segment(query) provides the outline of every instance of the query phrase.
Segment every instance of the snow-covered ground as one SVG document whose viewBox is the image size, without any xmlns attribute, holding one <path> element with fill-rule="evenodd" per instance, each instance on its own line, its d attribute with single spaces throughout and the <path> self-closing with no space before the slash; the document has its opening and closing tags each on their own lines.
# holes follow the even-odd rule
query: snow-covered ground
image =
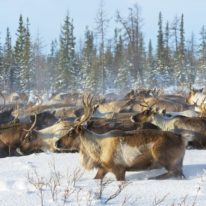
<svg viewBox="0 0 206 206">
<path fill-rule="evenodd" d="M 108 174 L 102 182 L 93 179 L 96 171 L 84 171 L 80 166 L 78 153 L 72 154 L 59 154 L 49 153 L 33 154 L 28 156 L 4 158 L 0 159 L 0 206 L 60 206 L 67 205 L 71 206 L 76 205 L 84 206 L 88 205 L 116 205 L 155 206 L 160 205 L 177 206 L 202 206 L 206 205 L 206 151 L 202 150 L 187 150 L 184 162 L 184 172 L 187 180 L 177 180 L 173 179 L 160 181 L 156 180 L 147 180 L 148 177 L 156 175 L 164 171 L 160 170 L 133 172 L 127 172 L 126 177 L 127 181 L 123 182 L 116 182 L 112 174 Z"/>
</svg>

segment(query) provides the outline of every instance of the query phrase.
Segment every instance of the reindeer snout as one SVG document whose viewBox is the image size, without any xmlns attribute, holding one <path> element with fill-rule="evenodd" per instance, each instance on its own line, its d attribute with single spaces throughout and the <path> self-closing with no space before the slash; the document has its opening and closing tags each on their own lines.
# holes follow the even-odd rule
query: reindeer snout
<svg viewBox="0 0 206 206">
<path fill-rule="evenodd" d="M 131 121 L 135 123 L 136 121 L 136 119 L 134 115 L 133 114 L 130 118 Z"/>
<path fill-rule="evenodd" d="M 58 140 L 55 144 L 57 148 L 61 149 L 61 148 L 65 147 L 64 146 L 61 140 Z"/>
</svg>

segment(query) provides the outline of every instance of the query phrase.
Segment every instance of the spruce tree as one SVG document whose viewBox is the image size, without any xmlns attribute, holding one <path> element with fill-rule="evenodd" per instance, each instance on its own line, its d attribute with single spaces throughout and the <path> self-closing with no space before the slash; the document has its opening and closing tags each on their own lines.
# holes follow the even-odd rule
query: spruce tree
<svg viewBox="0 0 206 206">
<path fill-rule="evenodd" d="M 186 63 L 188 75 L 188 82 L 192 84 L 194 84 L 196 78 L 197 72 L 197 67 L 196 69 L 197 65 L 196 56 L 195 39 L 194 35 L 192 32 L 190 40 L 187 43 L 187 49 L 185 60 L 186 58 Z"/>
<path fill-rule="evenodd" d="M 104 2 L 105 1 L 101 0 L 99 9 L 97 14 L 96 21 L 96 29 L 99 42 L 99 53 L 98 51 L 99 57 L 99 65 L 98 67 L 100 79 L 99 77 L 99 83 L 102 95 L 103 94 L 105 93 L 105 79 L 106 75 L 105 66 L 105 48 L 106 32 L 108 28 L 109 20 L 106 15 L 104 8 Z"/>
<path fill-rule="evenodd" d="M 14 49 L 15 53 L 15 57 L 16 67 L 14 71 L 15 77 L 16 75 L 15 81 L 14 83 L 17 90 L 22 90 L 21 85 L 24 85 L 22 81 L 21 74 L 21 72 L 24 68 L 24 55 L 25 39 L 26 29 L 23 22 L 23 18 L 22 15 L 20 15 L 19 20 L 19 25 L 17 31 L 17 37 L 15 47 Z"/>
<path fill-rule="evenodd" d="M 146 62 L 146 69 L 145 67 L 146 71 L 145 71 L 146 73 L 147 81 L 149 85 L 154 86 L 156 85 L 153 85 L 153 79 L 155 74 L 154 70 L 155 72 L 154 57 L 153 52 L 153 48 L 151 39 L 150 38 L 148 45 L 147 55 Z"/>
<path fill-rule="evenodd" d="M 57 75 L 58 59 L 58 55 L 57 40 L 53 40 L 51 43 L 51 47 L 50 52 L 47 58 L 48 74 L 49 76 L 50 90 L 53 91 L 55 86 L 55 78 Z"/>
<path fill-rule="evenodd" d="M 202 26 L 200 33 L 200 43 L 198 51 L 199 55 L 199 64 L 202 65 L 206 65 L 206 31 L 205 26 Z"/>
<path fill-rule="evenodd" d="M 141 30 L 141 24 L 142 20 L 140 16 L 140 11 L 138 6 L 137 4 L 133 6 L 135 7 L 129 9 L 129 14 L 127 18 L 125 19 L 121 17 L 119 11 L 117 14 L 117 21 L 122 25 L 123 29 L 124 44 L 126 45 L 125 51 L 127 65 L 131 74 L 131 81 L 130 81 L 133 85 L 144 84 L 143 80 L 144 80 L 142 68 L 141 64 L 141 49 L 141 45 L 143 41 L 143 38 Z"/>
<path fill-rule="evenodd" d="M 144 76 L 145 70 L 144 72 L 146 58 L 146 54 L 145 50 L 144 43 L 143 33 L 141 31 L 140 35 L 139 44 L 139 72 L 141 79 L 142 77 L 141 82 L 143 86 L 145 81 L 144 78 L 145 74 Z M 136 87 L 135 83 L 133 87 L 135 86 Z"/>
<path fill-rule="evenodd" d="M 148 52 L 147 59 L 148 65 L 152 67 L 154 63 L 153 48 L 151 38 L 149 41 L 148 47 L 148 51 L 147 54 Z"/>
<path fill-rule="evenodd" d="M 89 90 L 95 92 L 95 88 L 97 88 L 97 84 L 98 78 L 96 66 L 95 62 L 97 61 L 96 50 L 94 43 L 94 37 L 93 32 L 86 28 L 85 36 L 85 40 L 83 50 L 81 66 L 82 79 L 83 89 Z"/>
<path fill-rule="evenodd" d="M 114 58 L 114 60 L 116 68 L 117 74 L 115 84 L 116 82 L 116 86 L 120 93 L 124 93 L 129 90 L 130 84 L 129 80 L 130 78 L 130 74 L 129 70 L 126 65 L 125 61 L 124 50 L 124 46 L 123 42 L 122 37 L 120 34 L 117 38 L 115 45 Z"/>
<path fill-rule="evenodd" d="M 34 78 L 34 87 L 39 91 L 43 90 L 47 88 L 48 88 L 48 84 L 51 83 L 48 79 L 48 75 L 46 63 L 46 57 L 43 53 L 43 41 L 42 41 L 39 33 L 37 33 L 37 35 L 32 46 L 32 63 L 31 76 L 33 80 Z"/>
<path fill-rule="evenodd" d="M 146 64 L 146 75 L 145 75 L 147 78 L 148 86 L 157 87 L 160 82 L 159 83 L 160 79 L 159 78 L 161 74 L 161 77 L 163 73 L 160 73 L 160 70 L 157 63 L 157 58 L 156 60 L 154 53 L 156 52 L 153 49 L 153 47 L 151 39 L 150 38 L 148 45 L 147 53 Z"/>
<path fill-rule="evenodd" d="M 164 42 L 163 25 L 162 27 L 163 23 L 162 13 L 160 12 L 159 11 L 158 24 L 158 28 L 157 41 L 156 64 L 156 69 L 152 72 L 154 72 L 154 76 L 153 76 L 156 86 L 160 86 L 158 85 L 166 82 L 164 81 L 167 81 L 167 72 L 165 70 L 164 57 Z"/>
<path fill-rule="evenodd" d="M 1 37 L 0 40 L 0 85 L 2 89 L 4 86 L 4 73 L 3 58 L 3 50 L 1 42 Z"/>
<path fill-rule="evenodd" d="M 163 60 L 164 64 L 164 72 L 165 76 L 166 80 L 165 78 L 165 83 L 168 85 L 170 85 L 175 77 L 174 76 L 174 71 L 171 64 L 171 56 L 170 39 L 170 31 L 169 22 L 167 21 L 165 29 L 164 38 L 164 56 Z"/>
<path fill-rule="evenodd" d="M 181 70 L 181 74 L 180 79 L 181 82 L 187 80 L 187 71 L 185 69 L 185 41 L 184 32 L 185 34 L 184 29 L 184 16 L 182 13 L 181 17 L 180 26 L 180 41 L 178 49 L 178 55 L 179 65 Z"/>
<path fill-rule="evenodd" d="M 178 17 L 176 15 L 171 25 L 170 31 L 171 29 L 171 37 L 173 41 L 172 40 L 173 46 L 172 59 L 171 64 L 173 68 L 174 72 L 173 71 L 174 77 L 174 83 L 175 85 L 179 84 L 180 77 L 181 75 L 181 71 L 179 65 L 179 60 L 178 56 L 179 48 L 178 49 L 179 45 L 179 40 L 180 42 L 179 37 L 180 21 Z"/>
<path fill-rule="evenodd" d="M 165 36 L 164 41 L 165 47 L 164 51 L 165 50 L 164 54 L 164 58 L 165 66 L 166 64 L 169 68 L 171 65 L 171 51 L 169 42 L 170 40 L 170 35 L 169 22 L 167 21 L 165 29 Z"/>
<path fill-rule="evenodd" d="M 61 91 L 68 91 L 72 90 L 76 88 L 76 83 L 77 71 L 75 53 L 75 39 L 73 33 L 74 25 L 73 27 L 73 22 L 68 15 L 65 18 L 63 27 L 62 28 L 60 36 L 60 45 L 59 58 L 57 74 L 56 81 L 56 90 Z"/>
<path fill-rule="evenodd" d="M 15 66 L 14 61 L 14 57 L 12 48 L 11 37 L 10 33 L 9 28 L 7 28 L 6 33 L 6 37 L 4 47 L 4 62 L 3 60 L 4 67 L 4 71 L 5 69 L 4 75 L 5 89 L 9 92 L 14 91 L 15 87 L 14 86 L 15 78 L 16 78 L 14 74 L 15 72 L 14 73 Z"/>
<path fill-rule="evenodd" d="M 31 62 L 32 62 L 31 55 L 31 43 L 29 27 L 29 19 L 27 18 L 26 26 L 24 32 L 24 38 L 23 55 L 23 64 L 20 71 L 20 83 L 22 91 L 27 92 L 29 92 L 32 87 L 32 72 L 31 67 L 32 69 Z"/>
<path fill-rule="evenodd" d="M 158 66 L 160 67 L 160 71 L 163 71 L 164 59 L 164 39 L 162 25 L 162 14 L 160 11 L 159 15 L 158 26 L 157 44 L 157 56 Z"/>
<path fill-rule="evenodd" d="M 114 86 L 115 74 L 113 69 L 114 67 L 114 59 L 112 49 L 111 41 L 110 40 L 107 44 L 107 45 L 105 53 L 105 89 L 109 89 L 114 88 Z"/>
<path fill-rule="evenodd" d="M 203 78 L 204 80 L 206 77 L 205 70 L 206 72 L 206 31 L 205 26 L 202 26 L 200 33 L 200 43 L 198 47 L 198 63 L 197 80 L 200 84 Z"/>
</svg>

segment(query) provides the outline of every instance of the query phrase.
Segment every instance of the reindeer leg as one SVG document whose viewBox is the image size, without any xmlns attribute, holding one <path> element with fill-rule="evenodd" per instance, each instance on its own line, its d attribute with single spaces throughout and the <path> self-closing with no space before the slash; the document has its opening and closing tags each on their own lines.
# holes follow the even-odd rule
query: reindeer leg
<svg viewBox="0 0 206 206">
<path fill-rule="evenodd" d="M 0 140 L 0 158 L 5 157 L 9 156 L 8 155 L 7 149 L 7 145 L 5 144 Z"/>
<path fill-rule="evenodd" d="M 170 171 L 168 172 L 158 176 L 148 178 L 148 179 L 153 180 L 162 180 L 167 179 L 173 177 L 180 179 L 185 179 L 185 177 L 182 171 Z"/>
<path fill-rule="evenodd" d="M 111 171 L 115 176 L 118 182 L 119 181 L 125 181 L 125 175 L 126 169 L 122 167 L 120 167 L 116 166 L 112 168 Z"/>
<path fill-rule="evenodd" d="M 168 172 L 158 176 L 149 178 L 150 179 L 155 179 L 162 180 L 167 179 L 173 177 L 180 179 L 185 179 L 185 177 L 183 173 L 182 168 L 183 158 L 181 158 L 175 165 L 169 164 L 170 165 L 165 165 L 165 167 L 168 171 Z"/>
<path fill-rule="evenodd" d="M 104 177 L 107 173 L 107 172 L 104 168 L 100 167 L 100 169 L 99 167 L 95 177 L 93 178 L 96 179 L 103 179 Z"/>
</svg>

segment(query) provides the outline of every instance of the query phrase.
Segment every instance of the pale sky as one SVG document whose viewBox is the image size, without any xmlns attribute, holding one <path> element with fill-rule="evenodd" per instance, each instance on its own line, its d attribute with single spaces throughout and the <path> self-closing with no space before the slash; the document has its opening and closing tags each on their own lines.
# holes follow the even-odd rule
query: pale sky
<svg viewBox="0 0 206 206">
<path fill-rule="evenodd" d="M 59 38 L 60 28 L 67 13 L 69 10 L 70 17 L 74 19 L 75 34 L 76 38 L 83 37 L 86 25 L 93 29 L 95 28 L 95 18 L 100 4 L 100 0 L 0 0 L 0 22 L 1 42 L 4 42 L 6 28 L 9 27 L 14 40 L 16 30 L 18 26 L 18 21 L 20 13 L 22 14 L 24 18 L 29 17 L 31 25 L 30 28 L 33 39 L 39 31 L 44 42 L 49 45 L 52 40 Z M 186 35 L 189 36 L 193 30 L 197 39 L 202 25 L 206 25 L 206 0 L 104 0 L 106 13 L 109 18 L 114 17 L 117 9 L 119 10 L 122 16 L 127 16 L 129 7 L 131 7 L 137 2 L 141 10 L 141 16 L 143 19 L 143 31 L 147 40 L 151 38 L 156 40 L 158 16 L 159 11 L 162 11 L 163 17 L 163 21 L 169 20 L 171 22 L 175 16 L 180 16 L 184 12 L 185 20 L 185 27 Z M 114 21 L 111 19 L 111 27 L 114 27 Z"/>
</svg>

